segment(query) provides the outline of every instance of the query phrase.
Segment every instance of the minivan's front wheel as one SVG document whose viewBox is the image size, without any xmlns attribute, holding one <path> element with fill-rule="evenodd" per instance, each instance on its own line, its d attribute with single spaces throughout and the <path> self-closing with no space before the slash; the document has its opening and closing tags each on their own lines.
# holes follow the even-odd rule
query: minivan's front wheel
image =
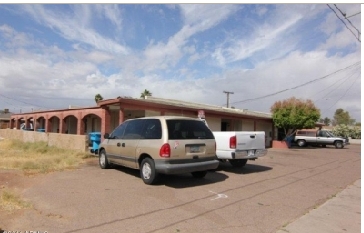
<svg viewBox="0 0 364 233">
<path fill-rule="evenodd" d="M 336 141 L 335 143 L 335 147 L 338 149 L 342 149 L 344 147 L 343 142 L 339 141 Z"/>
<path fill-rule="evenodd" d="M 197 172 L 193 172 L 191 173 L 194 178 L 204 178 L 206 176 L 207 172 L 208 171 L 195 171 Z"/>
<path fill-rule="evenodd" d="M 102 169 L 106 169 L 110 167 L 110 165 L 107 158 L 105 150 L 101 150 L 99 156 L 99 164 Z"/>
<path fill-rule="evenodd" d="M 155 166 L 154 161 L 150 158 L 146 158 L 142 160 L 140 168 L 140 175 L 144 183 L 150 185 L 156 182 L 158 177 L 158 175 L 155 170 Z"/>
</svg>

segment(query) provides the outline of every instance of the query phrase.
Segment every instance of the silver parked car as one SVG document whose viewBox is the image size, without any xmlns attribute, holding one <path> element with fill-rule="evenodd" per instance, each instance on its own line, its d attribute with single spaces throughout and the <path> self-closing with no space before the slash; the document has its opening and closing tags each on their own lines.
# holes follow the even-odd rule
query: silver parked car
<svg viewBox="0 0 364 233">
<path fill-rule="evenodd" d="M 302 130 L 297 130 L 296 133 L 294 137 L 294 141 L 298 146 L 303 147 L 307 145 L 321 145 L 326 148 L 326 145 L 332 145 L 339 149 L 344 148 L 344 146 L 349 144 L 349 142 L 348 138 L 344 138 L 333 135 L 330 131 L 325 130 L 307 129 L 300 129 Z"/>
<path fill-rule="evenodd" d="M 203 178 L 206 174 L 208 170 L 217 168 L 219 163 L 216 157 L 216 144 L 213 133 L 200 119 L 174 116 L 157 116 L 155 117 L 147 117 L 127 120 L 120 125 L 110 134 L 104 134 L 104 141 L 100 144 L 99 153 L 99 164 L 102 169 L 108 168 L 112 164 L 116 164 L 140 170 L 140 175 L 145 184 L 154 184 L 160 173 L 167 174 L 190 173 L 197 178 Z"/>
</svg>

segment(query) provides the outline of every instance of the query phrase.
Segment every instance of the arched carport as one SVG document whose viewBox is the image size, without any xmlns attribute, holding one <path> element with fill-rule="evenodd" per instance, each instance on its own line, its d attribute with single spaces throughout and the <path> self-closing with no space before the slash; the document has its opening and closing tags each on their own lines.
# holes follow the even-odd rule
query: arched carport
<svg viewBox="0 0 364 233">
<path fill-rule="evenodd" d="M 69 116 L 65 116 L 63 120 L 63 124 L 64 126 L 62 130 L 62 133 L 71 134 L 77 134 L 78 118 L 76 116 L 72 115 L 67 115 Z"/>
<path fill-rule="evenodd" d="M 84 133 L 87 134 L 91 132 L 101 132 L 101 117 L 95 114 L 88 114 L 83 117 L 82 121 L 84 125 Z"/>
<path fill-rule="evenodd" d="M 46 132 L 50 132 L 59 133 L 60 131 L 59 132 L 60 124 L 60 118 L 56 116 L 51 116 L 48 120 L 48 125 L 46 127 Z"/>
</svg>

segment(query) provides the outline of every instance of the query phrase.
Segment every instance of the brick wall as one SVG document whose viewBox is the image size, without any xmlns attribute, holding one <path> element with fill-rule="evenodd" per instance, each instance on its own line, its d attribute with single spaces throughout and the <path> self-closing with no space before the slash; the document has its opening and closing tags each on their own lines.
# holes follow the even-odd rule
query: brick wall
<svg viewBox="0 0 364 233">
<path fill-rule="evenodd" d="M 26 142 L 33 142 L 42 141 L 47 142 L 49 146 L 54 146 L 59 148 L 76 150 L 79 151 L 88 151 L 88 135 L 75 135 L 69 134 L 51 133 L 47 133 L 31 131 L 27 131 L 11 129 L 0 129 L 0 137 L 5 138 L 13 139 L 17 139 Z"/>
</svg>

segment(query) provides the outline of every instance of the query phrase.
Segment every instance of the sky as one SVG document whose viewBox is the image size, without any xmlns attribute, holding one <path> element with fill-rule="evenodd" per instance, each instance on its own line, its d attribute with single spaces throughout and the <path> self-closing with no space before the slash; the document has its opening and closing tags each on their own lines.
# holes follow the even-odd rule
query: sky
<svg viewBox="0 0 364 233">
<path fill-rule="evenodd" d="M 96 94 L 101 94 L 105 100 L 121 96 L 138 98 L 146 88 L 154 97 L 187 101 L 220 106 L 227 106 L 227 92 L 233 92 L 229 97 L 229 105 L 236 108 L 269 113 L 272 105 L 277 101 L 293 97 L 312 100 L 321 113 L 321 118 L 333 118 L 336 109 L 343 108 L 356 122 L 361 122 L 361 36 L 361 4 L 165 4 L 75 4 L 71 5 L 51 4 L 0 4 L 0 109 L 9 109 L 14 113 L 67 108 L 71 105 L 81 107 L 96 106 L 94 98 Z"/>
</svg>

